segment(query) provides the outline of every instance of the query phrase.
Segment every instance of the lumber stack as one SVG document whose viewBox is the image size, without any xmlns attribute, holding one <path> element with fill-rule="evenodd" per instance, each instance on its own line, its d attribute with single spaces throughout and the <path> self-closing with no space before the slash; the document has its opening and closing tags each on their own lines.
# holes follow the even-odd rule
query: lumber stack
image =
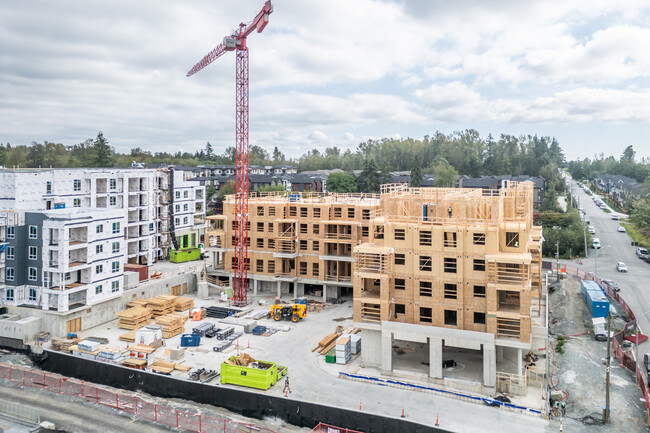
<svg viewBox="0 0 650 433">
<path fill-rule="evenodd" d="M 194 300 L 191 298 L 181 296 L 177 296 L 174 301 L 174 307 L 175 311 L 183 311 L 188 310 L 192 308 L 194 304 Z"/>
<path fill-rule="evenodd" d="M 53 339 L 51 346 L 52 350 L 65 352 L 71 354 L 71 347 L 76 345 L 80 340 L 75 338 L 76 339 Z"/>
<path fill-rule="evenodd" d="M 188 317 L 184 315 L 174 314 L 176 313 L 171 313 L 156 318 L 156 324 L 157 324 L 162 326 L 163 336 L 165 338 L 170 338 L 176 335 L 183 333 L 184 329 L 184 325 Z"/>
<path fill-rule="evenodd" d="M 142 307 L 146 308 L 148 303 L 148 300 L 142 299 L 134 299 L 127 303 L 127 307 Z"/>
<path fill-rule="evenodd" d="M 319 354 L 323 355 L 327 354 L 330 350 L 336 346 L 336 340 L 341 336 L 342 332 L 336 332 L 330 334 L 321 340 L 316 347 L 312 349 L 312 352 L 319 350 L 318 351 Z"/>
<path fill-rule="evenodd" d="M 147 308 L 151 310 L 154 317 L 162 316 L 171 313 L 174 309 L 174 301 L 176 297 L 171 295 L 162 295 L 149 299 L 147 304 Z"/>
<path fill-rule="evenodd" d="M 132 330 L 119 336 L 119 340 L 131 343 L 134 343 L 136 338 L 136 330 Z"/>
<path fill-rule="evenodd" d="M 175 367 L 175 364 L 171 362 L 159 360 L 155 360 L 151 366 L 151 369 L 156 372 L 166 374 L 170 374 L 174 371 Z"/>
<path fill-rule="evenodd" d="M 134 307 L 132 308 L 128 308 L 121 312 L 117 313 L 118 320 L 118 327 L 120 328 L 134 330 L 146 325 L 150 323 L 152 311 L 147 308 L 139 307 Z"/>
</svg>

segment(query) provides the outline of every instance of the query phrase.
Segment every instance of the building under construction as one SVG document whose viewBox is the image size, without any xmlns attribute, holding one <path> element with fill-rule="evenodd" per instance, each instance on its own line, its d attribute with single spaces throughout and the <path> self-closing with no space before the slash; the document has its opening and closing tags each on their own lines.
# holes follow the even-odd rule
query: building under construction
<svg viewBox="0 0 650 433">
<path fill-rule="evenodd" d="M 435 382 L 491 393 L 499 389 L 524 388 L 528 372 L 522 364 L 523 353 L 545 346 L 547 332 L 541 276 L 541 227 L 532 225 L 533 183 L 513 183 L 499 191 L 475 189 L 413 188 L 403 185 L 383 185 L 381 194 L 279 195 L 253 196 L 249 199 L 249 283 L 254 293 L 265 289 L 302 297 L 306 290 L 329 300 L 353 292 L 353 317 L 363 336 L 362 360 L 365 366 L 378 368 L 385 374 L 399 374 L 406 359 Z M 214 252 L 214 269 L 219 276 L 232 276 L 236 227 L 233 197 L 228 197 L 224 205 L 224 214 L 208 218 L 208 245 Z M 467 366 L 468 374 L 456 381 L 443 374 L 443 361 L 452 361 Z M 402 357 L 393 349 L 408 346 L 409 356 Z"/>
</svg>

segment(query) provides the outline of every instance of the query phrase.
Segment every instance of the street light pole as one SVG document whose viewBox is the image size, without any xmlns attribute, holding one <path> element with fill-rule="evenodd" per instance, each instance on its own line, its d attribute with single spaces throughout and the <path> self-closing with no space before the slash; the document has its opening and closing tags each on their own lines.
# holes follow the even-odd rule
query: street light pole
<svg viewBox="0 0 650 433">
<path fill-rule="evenodd" d="M 608 313 L 607 339 L 607 357 L 606 380 L 606 404 L 604 414 L 605 419 L 604 422 L 609 424 L 610 418 L 610 399 L 609 395 L 610 389 L 610 378 L 611 344 L 611 313 Z"/>
</svg>

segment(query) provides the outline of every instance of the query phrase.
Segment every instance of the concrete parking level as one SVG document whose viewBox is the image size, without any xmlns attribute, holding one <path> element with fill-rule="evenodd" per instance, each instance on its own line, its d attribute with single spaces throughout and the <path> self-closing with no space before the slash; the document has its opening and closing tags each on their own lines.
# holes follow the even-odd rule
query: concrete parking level
<svg viewBox="0 0 650 433">
<path fill-rule="evenodd" d="M 339 377 L 339 371 L 379 376 L 380 371 L 361 368 L 359 355 L 354 356 L 348 365 L 329 364 L 325 362 L 325 357 L 312 351 L 325 336 L 333 332 L 339 324 L 344 330 L 353 329 L 352 314 L 352 303 L 349 298 L 346 302 L 329 306 L 320 312 L 310 312 L 306 319 L 296 324 L 286 321 L 278 322 L 268 319 L 259 320 L 258 324 L 276 328 L 278 332 L 269 336 L 256 336 L 245 333 L 238 342 L 222 352 L 214 352 L 212 348 L 218 340 L 203 338 L 199 347 L 186 349 L 183 359 L 176 361 L 193 367 L 211 369 L 219 371 L 221 362 L 232 355 L 244 352 L 255 358 L 288 366 L 292 393 L 287 398 L 324 404 L 354 410 L 359 410 L 399 418 L 404 407 L 407 419 L 427 425 L 433 426 L 438 415 L 440 427 L 452 431 L 472 432 L 501 431 L 504 425 L 512 426 L 511 431 L 542 432 L 548 428 L 548 422 L 539 417 L 514 413 L 484 405 L 443 397 L 438 395 L 347 380 Z M 422 363 L 429 360 L 420 347 L 415 347 L 401 355 L 395 355 L 397 373 L 403 373 L 410 379 L 426 384 L 428 367 Z M 127 343 L 120 341 L 118 336 L 128 331 L 118 328 L 116 321 L 79 333 L 81 338 L 94 336 L 108 338 L 111 346 L 126 347 Z M 451 368 L 448 373 L 472 376 L 473 364 L 470 354 L 468 363 Z M 235 326 L 238 331 L 244 328 L 234 324 L 251 320 L 230 318 L 224 323 L 211 317 L 204 320 L 220 327 Z M 267 391 L 249 390 L 253 392 L 283 396 L 283 383 L 278 383 Z M 215 300 L 203 300 L 195 299 L 195 306 L 226 305 Z M 166 347 L 177 347 L 180 343 L 180 335 L 166 340 Z M 268 309 L 268 305 L 258 306 L 257 299 L 252 300 L 251 306 L 260 311 Z M 190 332 L 199 322 L 187 321 L 184 332 Z M 155 357 L 167 360 L 163 349 L 158 350 Z M 186 380 L 187 373 L 174 372 L 173 375 Z M 210 383 L 221 387 L 230 385 L 222 385 L 218 378 Z M 274 298 L 266 296 L 265 301 L 270 304 Z M 464 359 L 468 354 L 459 354 L 458 359 Z M 543 402 L 532 401 L 538 408 Z"/>
</svg>

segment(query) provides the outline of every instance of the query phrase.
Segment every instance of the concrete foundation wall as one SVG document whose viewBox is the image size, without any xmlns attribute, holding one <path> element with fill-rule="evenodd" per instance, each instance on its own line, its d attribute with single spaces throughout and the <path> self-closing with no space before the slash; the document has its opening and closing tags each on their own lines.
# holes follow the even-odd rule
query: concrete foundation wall
<svg viewBox="0 0 650 433">
<path fill-rule="evenodd" d="M 111 321 L 116 320 L 116 314 L 126 308 L 126 304 L 134 299 L 149 298 L 164 294 L 171 294 L 172 286 L 187 284 L 188 293 L 197 292 L 197 282 L 196 275 L 191 272 L 163 279 L 146 281 L 131 290 L 126 290 L 120 298 L 113 299 L 87 308 L 78 309 L 63 313 L 39 310 L 31 308 L 7 306 L 9 313 L 20 316 L 22 318 L 29 317 L 40 318 L 40 330 L 50 332 L 51 337 L 63 337 L 67 334 L 66 327 L 67 322 L 81 317 L 81 330 L 89 329 Z"/>
<path fill-rule="evenodd" d="M 41 319 L 34 317 L 21 318 L 16 315 L 4 315 L 0 317 L 0 337 L 15 339 L 24 342 L 34 341 L 37 333 L 41 331 Z"/>
</svg>

